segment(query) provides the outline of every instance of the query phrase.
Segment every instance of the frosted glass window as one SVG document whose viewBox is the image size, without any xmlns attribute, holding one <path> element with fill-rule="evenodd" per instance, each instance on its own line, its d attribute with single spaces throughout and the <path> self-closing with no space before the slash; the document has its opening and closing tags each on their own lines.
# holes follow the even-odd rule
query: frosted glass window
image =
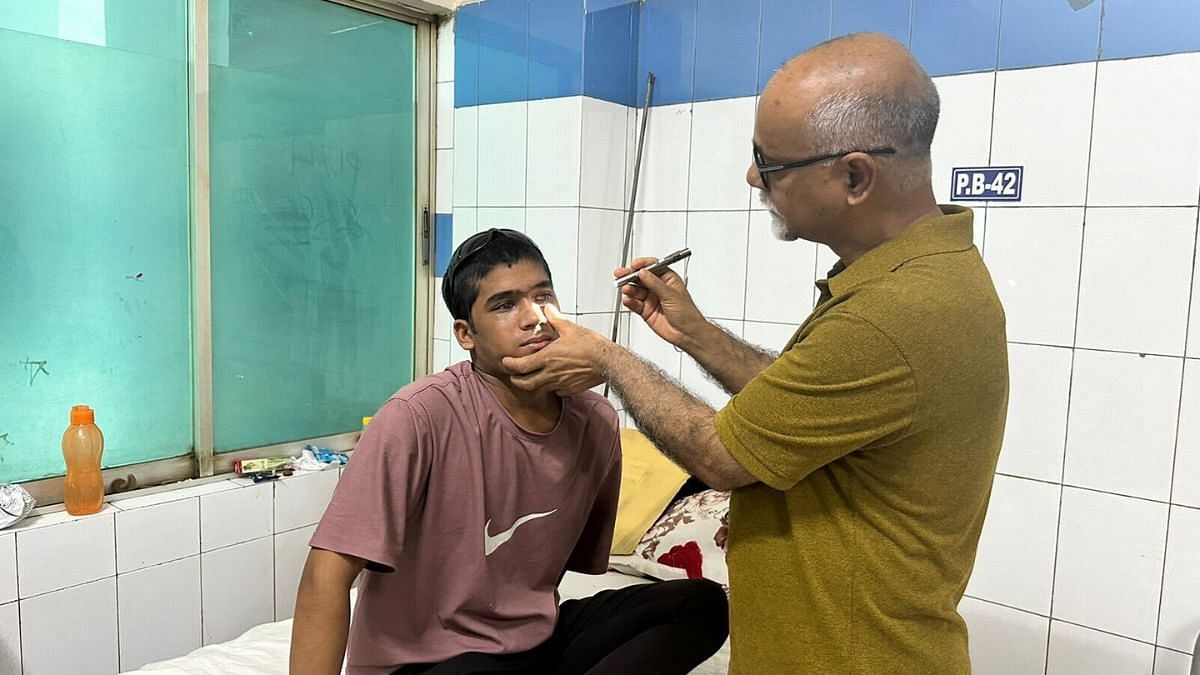
<svg viewBox="0 0 1200 675">
<path fill-rule="evenodd" d="M 63 474 L 60 441 L 72 404 L 92 405 L 107 441 L 102 464 L 111 467 L 317 438 L 355 430 L 392 392 L 412 380 L 414 366 L 416 26 L 322 0 L 209 0 L 209 41 L 193 46 L 187 0 L 0 0 L 0 483 L 29 481 Z M 194 220 L 192 109 L 197 91 L 209 91 L 210 288 L 195 285 L 192 238 L 206 235 Z M 195 397 L 194 358 L 212 341 L 213 407 Z M 208 82 L 190 82 L 192 47 L 209 53 Z M 213 420 L 214 448 L 194 446 L 209 418 Z M 194 319 L 197 308 L 211 307 L 211 333 Z"/>
<path fill-rule="evenodd" d="M 393 392 L 412 378 L 415 187 L 415 26 L 319 0 L 215 0 L 210 4 L 212 220 L 212 297 L 214 369 L 214 438 L 219 452 L 353 431 Z"/>
<path fill-rule="evenodd" d="M 62 474 L 61 436 L 73 403 L 91 404 L 106 438 L 105 467 L 190 454 L 193 440 L 190 339 L 189 182 L 186 2 L 171 0 L 19 0 L 0 3 L 0 484 Z"/>
</svg>

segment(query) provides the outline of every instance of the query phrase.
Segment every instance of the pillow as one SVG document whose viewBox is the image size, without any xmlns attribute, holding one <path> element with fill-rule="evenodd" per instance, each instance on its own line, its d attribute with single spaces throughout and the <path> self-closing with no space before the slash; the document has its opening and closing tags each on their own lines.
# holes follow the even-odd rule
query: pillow
<svg viewBox="0 0 1200 675">
<path fill-rule="evenodd" d="M 622 470 L 619 500 L 611 550 L 613 554 L 631 554 L 649 528 L 653 525 L 688 478 L 686 473 L 663 455 L 657 449 L 647 438 L 636 429 L 621 428 Z"/>
<path fill-rule="evenodd" d="M 705 578 L 719 583 L 728 588 L 728 571 L 725 559 L 728 525 L 729 492 L 706 490 L 680 500 L 673 505 L 644 536 L 632 555 L 615 557 L 610 563 L 613 567 L 658 579 Z"/>
</svg>

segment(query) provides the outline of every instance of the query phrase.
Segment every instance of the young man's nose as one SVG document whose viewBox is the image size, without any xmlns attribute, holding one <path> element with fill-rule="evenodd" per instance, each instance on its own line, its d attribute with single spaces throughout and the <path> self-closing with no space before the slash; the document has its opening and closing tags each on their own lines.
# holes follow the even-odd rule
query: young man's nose
<svg viewBox="0 0 1200 675">
<path fill-rule="evenodd" d="M 540 322 L 540 318 L 535 307 L 535 303 L 529 300 L 522 300 L 520 306 L 520 325 L 523 330 L 532 330 Z"/>
</svg>

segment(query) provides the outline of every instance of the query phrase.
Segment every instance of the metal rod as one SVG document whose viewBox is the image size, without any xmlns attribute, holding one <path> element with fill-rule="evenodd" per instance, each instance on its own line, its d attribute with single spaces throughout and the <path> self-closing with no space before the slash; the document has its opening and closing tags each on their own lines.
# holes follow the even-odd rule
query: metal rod
<svg viewBox="0 0 1200 675">
<path fill-rule="evenodd" d="M 638 140 L 633 172 L 631 188 L 622 248 L 621 265 L 626 268 L 630 263 L 629 259 L 634 216 L 640 176 L 640 170 L 649 111 L 656 77 L 652 72 L 648 72 Z M 620 289 L 618 289 L 611 332 L 611 339 L 615 344 L 618 338 L 620 317 L 622 306 Z M 609 384 L 606 380 L 603 394 L 607 399 L 609 392 Z"/>
</svg>

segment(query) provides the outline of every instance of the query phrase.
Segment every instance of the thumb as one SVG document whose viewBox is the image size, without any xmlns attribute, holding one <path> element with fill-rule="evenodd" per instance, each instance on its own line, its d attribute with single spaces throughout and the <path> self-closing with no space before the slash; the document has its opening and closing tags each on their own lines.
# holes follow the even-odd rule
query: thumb
<svg viewBox="0 0 1200 675">
<path fill-rule="evenodd" d="M 554 304 L 548 303 L 542 307 L 548 322 L 556 331 L 562 332 L 563 328 L 569 326 L 573 328 L 575 324 L 565 317 Z"/>
</svg>

